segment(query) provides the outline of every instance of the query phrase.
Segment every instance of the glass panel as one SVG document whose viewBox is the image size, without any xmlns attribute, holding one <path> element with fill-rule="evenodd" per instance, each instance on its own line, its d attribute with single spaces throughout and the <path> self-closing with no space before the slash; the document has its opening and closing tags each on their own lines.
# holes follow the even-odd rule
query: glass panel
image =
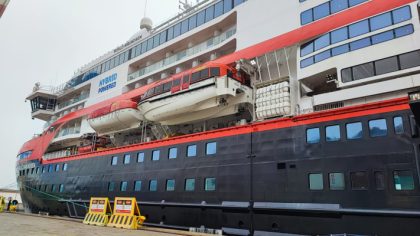
<svg viewBox="0 0 420 236">
<path fill-rule="evenodd" d="M 361 122 L 358 122 L 354 123 L 350 123 L 346 125 L 347 137 L 347 139 L 353 140 L 355 139 L 359 139 L 363 137 L 363 133 L 362 124 Z"/>
<path fill-rule="evenodd" d="M 375 182 L 376 191 L 377 190 L 381 190 L 385 189 L 386 183 L 385 176 L 384 172 L 380 171 L 376 171 L 378 172 L 374 172 Z"/>
<path fill-rule="evenodd" d="M 171 40 L 172 38 L 173 40 L 173 35 L 174 31 L 173 27 L 169 27 L 171 28 L 168 28 L 167 33 L 167 41 Z"/>
<path fill-rule="evenodd" d="M 170 148 L 168 153 L 168 157 L 169 159 L 173 159 L 177 158 L 177 148 Z"/>
<path fill-rule="evenodd" d="M 362 79 L 375 76 L 374 75 L 374 67 L 372 61 L 371 63 L 367 63 L 362 65 L 356 66 L 352 68 L 353 75 L 353 79 L 356 80 Z"/>
<path fill-rule="evenodd" d="M 194 15 L 190 17 L 189 20 L 189 30 L 191 30 L 195 28 L 196 28 L 197 24 L 197 15 Z"/>
<path fill-rule="evenodd" d="M 168 31 L 164 31 L 160 33 L 160 44 L 161 44 L 165 43 L 167 39 L 166 40 L 167 32 Z"/>
<path fill-rule="evenodd" d="M 314 45 L 315 51 L 319 50 L 320 49 L 328 46 L 329 44 L 330 46 L 330 36 L 331 35 L 327 34 L 325 35 L 324 35 L 320 37 L 314 41 Z"/>
<path fill-rule="evenodd" d="M 372 44 L 377 44 L 387 41 L 391 40 L 394 38 L 394 34 L 393 31 L 389 31 L 382 33 L 372 36 Z"/>
<path fill-rule="evenodd" d="M 216 179 L 214 178 L 206 178 L 205 181 L 205 191 L 215 191 L 216 189 Z"/>
<path fill-rule="evenodd" d="M 307 43 L 301 46 L 301 51 L 300 53 L 301 57 L 302 57 L 311 53 L 314 52 L 314 42 L 309 42 L 311 43 Z"/>
<path fill-rule="evenodd" d="M 346 45 L 342 45 L 331 49 L 332 55 L 332 56 L 336 56 L 346 53 L 350 51 L 349 46 L 349 44 L 344 44 Z"/>
<path fill-rule="evenodd" d="M 59 191 L 61 193 L 65 192 L 64 191 L 64 185 L 62 184 L 60 184 Z"/>
<path fill-rule="evenodd" d="M 53 172 L 54 168 L 53 165 L 49 165 L 48 173 L 49 172 Z"/>
<path fill-rule="evenodd" d="M 216 18 L 221 15 L 223 14 L 223 1 L 221 1 L 215 4 L 215 9 L 214 18 Z"/>
<path fill-rule="evenodd" d="M 134 191 L 137 191 L 135 192 L 141 191 L 142 182 L 140 181 L 135 181 L 134 187 Z"/>
<path fill-rule="evenodd" d="M 150 180 L 149 185 L 149 191 L 157 191 L 157 180 Z"/>
<path fill-rule="evenodd" d="M 129 164 L 131 159 L 131 155 L 127 154 L 125 154 L 124 157 L 124 164 Z"/>
<path fill-rule="evenodd" d="M 317 20 L 325 17 L 329 15 L 330 15 L 330 11 L 329 2 L 327 2 L 325 3 L 320 5 L 314 8 L 313 11 L 314 20 Z"/>
<path fill-rule="evenodd" d="M 360 4 L 367 1 L 368 0 L 349 0 L 349 3 L 350 7 Z"/>
<path fill-rule="evenodd" d="M 142 151 L 141 153 L 138 153 L 137 156 L 137 161 L 138 163 L 143 162 L 144 162 L 144 159 L 145 155 Z"/>
<path fill-rule="evenodd" d="M 394 130 L 396 134 L 400 134 L 404 133 L 404 130 L 403 121 L 402 117 L 398 116 L 399 117 L 394 117 L 393 122 L 394 126 Z"/>
<path fill-rule="evenodd" d="M 185 182 L 185 191 L 194 191 L 195 189 L 195 179 L 186 179 Z"/>
<path fill-rule="evenodd" d="M 300 63 L 301 68 L 304 68 L 309 66 L 313 64 L 314 64 L 314 57 L 309 57 L 309 58 L 302 60 Z"/>
<path fill-rule="evenodd" d="M 193 157 L 197 155 L 197 146 L 195 145 L 191 145 L 187 147 L 187 157 Z"/>
<path fill-rule="evenodd" d="M 152 151 L 152 161 L 158 161 L 160 157 L 160 150 L 156 150 Z"/>
<path fill-rule="evenodd" d="M 397 57 L 392 57 L 390 58 L 383 59 L 381 60 L 375 61 L 375 65 L 376 75 L 380 75 L 392 72 L 397 71 L 399 70 L 398 65 L 398 61 Z"/>
<path fill-rule="evenodd" d="M 113 183 L 115 182 L 109 182 L 108 187 L 108 191 L 110 192 L 114 191 L 115 184 Z"/>
<path fill-rule="evenodd" d="M 151 51 L 149 50 L 153 49 L 153 38 L 151 38 L 147 40 L 147 51 Z"/>
<path fill-rule="evenodd" d="M 203 10 L 197 14 L 197 26 L 199 26 L 205 23 L 205 10 Z"/>
<path fill-rule="evenodd" d="M 313 21 L 313 13 L 312 9 L 308 9 L 310 10 L 307 10 L 301 13 L 301 24 L 304 25 L 309 23 Z"/>
<path fill-rule="evenodd" d="M 407 6 L 393 11 L 392 13 L 394 24 L 395 24 L 411 19 L 411 10 L 409 6 Z"/>
<path fill-rule="evenodd" d="M 229 11 L 233 8 L 232 4 L 232 0 L 225 0 L 223 1 L 224 5 L 224 13 L 228 12 Z"/>
<path fill-rule="evenodd" d="M 318 128 L 310 128 L 312 129 L 307 129 L 306 133 L 307 139 L 307 143 L 313 144 L 315 143 L 319 143 L 320 141 L 320 129 Z"/>
<path fill-rule="evenodd" d="M 335 125 L 333 126 L 327 126 L 326 129 L 326 141 L 329 142 L 339 141 L 341 138 L 340 127 L 339 125 Z"/>
<path fill-rule="evenodd" d="M 408 190 L 414 190 L 414 180 L 412 171 L 409 171 L 406 170 L 402 171 L 394 171 L 394 181 L 395 189 L 399 191 Z"/>
<path fill-rule="evenodd" d="M 349 38 L 348 33 L 348 28 L 346 27 L 339 29 L 331 32 L 331 44 L 337 43 L 348 39 Z"/>
<path fill-rule="evenodd" d="M 125 190 L 126 192 L 127 188 L 128 183 L 124 181 L 122 183 L 121 181 L 120 191 L 124 192 Z"/>
<path fill-rule="evenodd" d="M 184 20 L 181 24 L 181 34 L 183 34 L 187 32 L 188 32 L 189 28 L 189 19 Z"/>
<path fill-rule="evenodd" d="M 368 179 L 367 172 L 363 171 L 359 171 L 361 172 L 356 172 L 350 173 L 351 182 L 351 186 L 353 190 L 367 190 L 368 188 Z"/>
<path fill-rule="evenodd" d="M 420 51 L 416 51 L 404 54 L 403 54 L 399 56 L 401 68 L 402 70 L 415 67 L 420 66 Z"/>
<path fill-rule="evenodd" d="M 63 171 L 67 171 L 68 165 L 66 162 L 63 166 Z"/>
<path fill-rule="evenodd" d="M 373 31 L 387 27 L 392 25 L 392 20 L 391 13 L 389 12 L 387 13 L 373 17 L 370 19 L 370 23 L 371 31 Z"/>
<path fill-rule="evenodd" d="M 206 18 L 205 22 L 207 22 L 211 21 L 214 17 L 214 6 L 211 6 L 207 8 L 205 12 L 206 15 L 205 20 Z"/>
<path fill-rule="evenodd" d="M 55 170 L 57 173 L 60 169 L 60 165 L 58 163 L 55 168 Z M 33 171 L 32 169 L 32 173 L 33 175 Z"/>
<path fill-rule="evenodd" d="M 395 32 L 395 36 L 396 38 L 408 35 L 413 33 L 414 31 L 413 25 L 406 25 L 408 26 L 401 27 L 394 30 Z"/>
<path fill-rule="evenodd" d="M 320 62 L 327 59 L 331 57 L 331 52 L 330 50 L 326 50 L 326 51 L 320 53 L 316 55 L 315 55 L 314 59 L 315 57 L 315 63 Z"/>
<path fill-rule="evenodd" d="M 216 154 L 217 148 L 217 143 L 215 142 L 210 142 L 212 143 L 207 143 L 206 146 L 206 155 L 212 155 Z"/>
<path fill-rule="evenodd" d="M 143 42 L 141 45 L 141 52 L 142 54 L 146 52 L 147 52 L 147 42 Z M 173 32 L 173 27 L 172 29 L 172 34 Z"/>
<path fill-rule="evenodd" d="M 175 180 L 171 179 L 172 180 L 167 180 L 166 185 L 166 191 L 174 191 L 175 189 Z"/>
<path fill-rule="evenodd" d="M 373 120 L 369 121 L 369 125 L 370 135 L 372 137 L 377 137 L 386 136 L 387 134 L 387 127 L 386 120 L 384 119 L 380 119 L 376 120 Z"/>
<path fill-rule="evenodd" d="M 350 25 L 349 28 L 349 32 L 350 38 L 352 38 L 360 35 L 365 34 L 369 32 L 369 24 L 368 20 L 366 20 Z"/>
<path fill-rule="evenodd" d="M 361 39 L 350 43 L 350 47 L 351 51 L 353 51 L 370 46 L 371 45 L 371 41 L 369 36 L 368 38 Z"/>
<path fill-rule="evenodd" d="M 329 179 L 330 189 L 333 190 L 344 190 L 345 188 L 345 181 L 344 174 L 342 173 L 330 173 L 329 175 Z"/>
<path fill-rule="evenodd" d="M 181 33 L 181 23 L 179 23 L 175 25 L 174 28 L 174 38 L 178 37 Z"/>
<path fill-rule="evenodd" d="M 320 173 L 316 174 L 309 174 L 309 186 L 310 190 L 323 190 L 324 187 L 323 182 L 323 175 Z"/>
<path fill-rule="evenodd" d="M 244 2 L 244 0 L 234 0 L 234 7 L 235 7 Z"/>
<path fill-rule="evenodd" d="M 332 0 L 331 3 L 331 13 L 335 13 L 343 10 L 348 8 L 349 7 L 348 0 Z"/>
</svg>

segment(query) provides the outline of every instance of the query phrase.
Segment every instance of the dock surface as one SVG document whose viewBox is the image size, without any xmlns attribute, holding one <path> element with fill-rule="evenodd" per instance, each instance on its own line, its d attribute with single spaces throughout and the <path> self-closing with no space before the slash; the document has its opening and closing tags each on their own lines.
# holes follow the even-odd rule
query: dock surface
<svg viewBox="0 0 420 236">
<path fill-rule="evenodd" d="M 81 221 L 68 218 L 52 217 L 43 217 L 35 215 L 4 213 L 0 213 L 0 235 L 15 236 L 27 235 L 36 236 L 51 236 L 55 235 L 66 236 L 83 236 L 87 235 L 110 236 L 115 236 L 120 235 L 129 236 L 133 235 L 140 236 L 163 236 L 186 235 L 204 235 L 202 234 L 192 233 L 181 231 L 147 227 L 140 230 L 130 230 L 84 225 Z"/>
</svg>

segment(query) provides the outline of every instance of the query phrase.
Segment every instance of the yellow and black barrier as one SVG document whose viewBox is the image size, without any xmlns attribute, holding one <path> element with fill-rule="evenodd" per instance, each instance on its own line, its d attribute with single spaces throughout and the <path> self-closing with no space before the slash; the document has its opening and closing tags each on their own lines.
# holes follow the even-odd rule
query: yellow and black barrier
<svg viewBox="0 0 420 236">
<path fill-rule="evenodd" d="M 114 203 L 114 208 L 113 213 L 111 217 L 107 226 L 110 227 L 129 229 L 137 229 L 141 227 L 143 223 L 146 219 L 144 216 L 141 216 L 140 211 L 135 198 L 122 198 L 116 197 Z"/>
<path fill-rule="evenodd" d="M 5 198 L 2 196 L 0 196 L 0 213 L 4 211 L 6 209 L 6 205 Z"/>
<path fill-rule="evenodd" d="M 89 211 L 86 215 L 83 221 L 83 223 L 88 225 L 105 226 L 108 224 L 109 219 L 111 211 L 110 203 L 108 198 L 91 198 L 90 202 Z"/>
</svg>

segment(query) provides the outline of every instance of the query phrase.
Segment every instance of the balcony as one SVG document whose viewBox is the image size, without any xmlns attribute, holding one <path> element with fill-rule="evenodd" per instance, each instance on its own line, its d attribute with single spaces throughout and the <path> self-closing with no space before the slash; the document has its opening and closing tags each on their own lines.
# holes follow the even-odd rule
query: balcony
<svg viewBox="0 0 420 236">
<path fill-rule="evenodd" d="M 78 96 L 68 100 L 65 102 L 61 102 L 58 106 L 58 111 L 62 109 L 67 107 L 84 100 L 88 98 L 89 98 L 89 93 L 83 94 L 83 93 Z"/>
</svg>

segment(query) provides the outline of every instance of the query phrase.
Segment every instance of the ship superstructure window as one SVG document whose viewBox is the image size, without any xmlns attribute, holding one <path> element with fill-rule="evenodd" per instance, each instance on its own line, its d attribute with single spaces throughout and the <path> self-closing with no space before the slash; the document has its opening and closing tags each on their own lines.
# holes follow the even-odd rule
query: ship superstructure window
<svg viewBox="0 0 420 236">
<path fill-rule="evenodd" d="M 324 189 L 323 178 L 323 174 L 321 173 L 311 173 L 313 174 L 309 174 L 309 189 L 312 190 L 322 190 Z"/>
<path fill-rule="evenodd" d="M 360 122 L 354 122 L 356 123 L 352 123 L 346 124 L 346 127 L 347 139 L 351 140 L 360 139 L 363 137 L 363 132 L 362 123 Z"/>
<path fill-rule="evenodd" d="M 373 137 L 377 137 L 386 136 L 387 134 L 387 124 L 385 119 L 379 119 L 377 120 L 373 120 L 369 121 L 369 126 L 370 136 Z"/>
<path fill-rule="evenodd" d="M 396 134 L 403 134 L 404 132 L 403 120 L 401 116 L 398 116 L 393 118 L 394 130 Z"/>
<path fill-rule="evenodd" d="M 113 192 L 115 188 L 115 183 L 113 182 L 109 182 L 108 185 L 108 190 L 109 192 Z"/>
<path fill-rule="evenodd" d="M 217 150 L 217 143 L 215 142 L 209 142 L 211 143 L 207 143 L 206 146 L 206 155 L 212 155 L 216 154 Z"/>
<path fill-rule="evenodd" d="M 177 156 L 178 149 L 174 147 L 175 148 L 169 148 L 168 154 L 168 158 L 170 159 L 174 159 L 178 157 Z"/>
<path fill-rule="evenodd" d="M 144 162 L 145 155 L 144 152 L 141 152 L 137 154 L 137 162 L 140 163 Z"/>
<path fill-rule="evenodd" d="M 376 171 L 375 173 L 374 171 L 375 185 L 376 190 L 384 190 L 386 185 L 385 173 L 382 171 Z"/>
<path fill-rule="evenodd" d="M 187 146 L 187 157 L 193 157 L 197 156 L 197 145 L 191 145 Z"/>
<path fill-rule="evenodd" d="M 391 13 L 389 12 L 374 17 L 370 19 L 371 27 L 371 31 L 372 31 L 384 28 L 392 25 L 393 24 L 392 19 Z"/>
<path fill-rule="evenodd" d="M 58 164 L 57 165 L 56 163 L 55 170 L 57 173 L 60 169 L 60 165 Z"/>
<path fill-rule="evenodd" d="M 368 176 L 366 171 L 360 171 L 358 172 L 354 172 L 350 173 L 351 186 L 353 190 L 367 190 L 368 188 Z"/>
<path fill-rule="evenodd" d="M 53 184 L 51 190 L 51 192 L 56 192 L 56 185 Z"/>
<path fill-rule="evenodd" d="M 168 179 L 166 182 L 166 191 L 175 191 L 175 180 L 173 179 Z"/>
<path fill-rule="evenodd" d="M 114 166 L 118 164 L 118 156 L 113 156 L 111 161 L 111 165 L 113 165 Z"/>
<path fill-rule="evenodd" d="M 120 191 L 123 192 L 127 191 L 128 182 L 124 181 L 122 181 L 120 185 Z"/>
<path fill-rule="evenodd" d="M 403 22 L 407 20 L 411 19 L 412 15 L 411 16 L 411 11 L 409 7 L 405 7 L 392 11 L 392 16 L 394 23 L 395 24 Z"/>
<path fill-rule="evenodd" d="M 62 171 L 67 171 L 68 167 L 68 164 L 66 163 L 64 163 L 62 169 L 64 170 Z"/>
<path fill-rule="evenodd" d="M 185 191 L 194 191 L 195 189 L 195 179 L 186 179 L 185 182 Z"/>
<path fill-rule="evenodd" d="M 138 181 L 140 180 L 136 181 L 135 180 L 134 187 L 134 191 L 137 192 L 141 191 L 142 183 L 142 181 Z"/>
<path fill-rule="evenodd" d="M 205 178 L 205 191 L 215 191 L 216 189 L 216 178 Z"/>
<path fill-rule="evenodd" d="M 46 173 L 46 167 L 44 165 L 42 168 L 42 173 Z"/>
<path fill-rule="evenodd" d="M 325 128 L 326 134 L 326 141 L 329 142 L 339 141 L 341 138 L 340 127 L 339 125 L 336 125 L 332 126 L 328 126 Z"/>
<path fill-rule="evenodd" d="M 131 160 L 131 155 L 129 154 L 125 154 L 124 157 L 124 164 L 129 164 Z"/>
<path fill-rule="evenodd" d="M 398 171 L 394 171 L 393 176 L 394 174 L 394 182 L 395 190 L 399 191 L 410 190 L 414 190 L 414 183 L 413 172 L 408 170 L 402 170 Z"/>
<path fill-rule="evenodd" d="M 160 157 L 160 150 L 153 150 L 152 153 L 152 161 L 159 161 Z"/>
<path fill-rule="evenodd" d="M 48 172 L 51 172 L 49 173 L 53 172 L 54 169 L 53 165 L 49 165 Z"/>
<path fill-rule="evenodd" d="M 59 188 L 59 192 L 62 193 L 63 193 L 65 189 L 63 184 L 60 184 Z"/>
<path fill-rule="evenodd" d="M 329 181 L 330 189 L 333 190 L 344 190 L 345 188 L 345 178 L 343 173 L 330 173 L 329 176 Z"/>
<path fill-rule="evenodd" d="M 150 180 L 149 183 L 149 191 L 154 192 L 152 191 L 157 191 L 157 180 Z"/>
<path fill-rule="evenodd" d="M 36 169 L 36 174 L 39 174 L 40 172 L 40 168 L 38 166 Z"/>
<path fill-rule="evenodd" d="M 320 141 L 320 130 L 321 129 L 317 128 L 306 129 L 306 137 L 307 143 L 312 144 L 319 143 Z"/>
<path fill-rule="evenodd" d="M 349 26 L 349 34 L 350 38 L 351 38 L 368 33 L 369 31 L 369 22 L 368 20 L 364 20 L 360 22 L 358 22 Z"/>
</svg>

